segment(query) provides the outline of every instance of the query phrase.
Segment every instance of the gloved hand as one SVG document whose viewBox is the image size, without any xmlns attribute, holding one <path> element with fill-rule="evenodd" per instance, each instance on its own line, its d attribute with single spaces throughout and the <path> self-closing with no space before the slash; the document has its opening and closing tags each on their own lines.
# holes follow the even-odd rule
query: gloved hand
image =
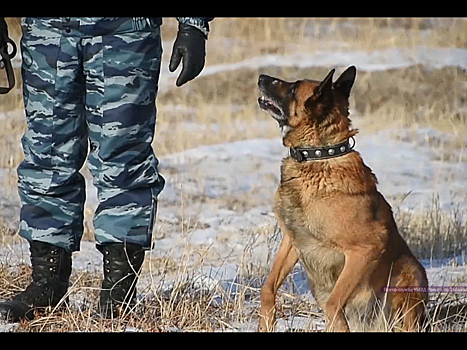
<svg viewBox="0 0 467 350">
<path fill-rule="evenodd" d="M 206 44 L 207 36 L 198 29 L 190 25 L 180 23 L 177 36 L 173 46 L 169 67 L 170 72 L 174 72 L 182 60 L 183 67 L 181 72 L 177 79 L 176 84 L 179 87 L 198 76 L 204 67 L 205 62 Z"/>
</svg>

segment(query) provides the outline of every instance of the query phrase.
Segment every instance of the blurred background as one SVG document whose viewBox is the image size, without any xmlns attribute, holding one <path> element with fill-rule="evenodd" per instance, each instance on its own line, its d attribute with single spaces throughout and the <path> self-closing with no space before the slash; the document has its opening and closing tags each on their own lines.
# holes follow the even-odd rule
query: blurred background
<svg viewBox="0 0 467 350">
<path fill-rule="evenodd" d="M 155 141 L 156 153 L 162 155 L 201 145 L 257 137 L 278 137 L 278 130 L 257 107 L 256 81 L 260 73 L 271 74 L 286 80 L 293 80 L 305 78 L 322 79 L 331 68 L 343 69 L 350 64 L 356 65 L 358 72 L 351 107 L 355 118 L 367 118 L 371 127 L 380 128 L 397 125 L 404 127 L 413 125 L 433 127 L 445 131 L 464 134 L 467 125 L 466 74 L 467 19 L 463 18 L 216 18 L 211 23 L 211 31 L 207 45 L 206 67 L 199 78 L 179 89 L 174 86 L 176 75 L 168 72 L 168 60 L 177 28 L 177 21 L 173 18 L 164 18 L 162 29 L 164 55 L 158 99 L 158 134 Z M 0 133 L 0 167 L 17 165 L 21 153 L 15 140 L 24 130 L 24 119 L 7 121 Z M 17 85 L 14 91 L 7 95 L 0 96 L 0 114 L 9 114 L 22 109 L 20 62 L 20 53 L 15 60 Z M 18 43 L 20 36 L 19 18 L 7 18 L 11 37 Z M 0 71 L 0 84 L 5 84 L 4 71 Z M 175 130 L 177 138 L 167 136 Z M 457 63 L 463 61 L 464 67 Z"/>
</svg>

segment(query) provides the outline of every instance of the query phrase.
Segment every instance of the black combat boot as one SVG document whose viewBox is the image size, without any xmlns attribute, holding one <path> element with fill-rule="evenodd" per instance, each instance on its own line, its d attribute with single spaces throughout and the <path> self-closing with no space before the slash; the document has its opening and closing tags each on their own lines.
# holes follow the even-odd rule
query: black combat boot
<svg viewBox="0 0 467 350">
<path fill-rule="evenodd" d="M 0 318 L 12 322 L 16 322 L 22 319 L 28 319 L 30 320 L 34 318 L 34 309 L 37 308 L 55 307 L 66 293 L 69 285 L 69 279 L 71 272 L 72 259 L 70 253 L 63 249 L 50 244 L 36 241 L 30 241 L 30 247 L 32 270 L 32 283 L 22 292 L 14 296 L 12 300 L 4 302 L 0 302 Z"/>
<path fill-rule="evenodd" d="M 125 243 L 111 243 L 97 246 L 98 250 L 103 254 L 104 276 L 101 289 L 98 310 L 101 315 L 106 318 L 114 318 L 118 317 L 126 310 L 135 304 L 137 278 L 143 263 L 145 253 L 140 245 Z"/>
</svg>

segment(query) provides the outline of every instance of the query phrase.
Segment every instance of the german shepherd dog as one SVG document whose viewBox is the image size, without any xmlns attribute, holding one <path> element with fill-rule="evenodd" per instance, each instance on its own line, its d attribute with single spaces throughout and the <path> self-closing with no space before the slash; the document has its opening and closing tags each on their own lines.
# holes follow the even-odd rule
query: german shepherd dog
<svg viewBox="0 0 467 350">
<path fill-rule="evenodd" d="M 294 82 L 289 82 L 265 75 L 260 75 L 258 83 L 261 96 L 258 100 L 260 108 L 267 111 L 280 125 L 284 146 L 289 148 L 290 156 L 282 159 L 280 184 L 275 196 L 274 212 L 283 234 L 283 238 L 271 271 L 262 289 L 259 331 L 273 330 L 275 322 L 275 301 L 277 290 L 299 259 L 307 272 L 310 289 L 319 306 L 325 311 L 326 331 L 368 330 L 375 326 L 377 319 L 384 321 L 385 329 L 412 331 L 421 330 L 425 314 L 428 284 L 426 273 L 398 232 L 390 206 L 377 188 L 377 179 L 350 142 L 358 131 L 352 128 L 349 116 L 349 96 L 356 77 L 356 68 L 351 66 L 333 83 L 334 68 L 322 81 L 304 79 Z"/>
</svg>

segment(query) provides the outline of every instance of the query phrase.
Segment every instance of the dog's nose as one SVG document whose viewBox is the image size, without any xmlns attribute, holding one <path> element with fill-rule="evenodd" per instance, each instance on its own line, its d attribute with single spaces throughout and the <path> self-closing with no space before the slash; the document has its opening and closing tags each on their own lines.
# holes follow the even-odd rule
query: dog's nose
<svg viewBox="0 0 467 350">
<path fill-rule="evenodd" d="M 258 82 L 259 86 L 261 84 L 268 84 L 272 83 L 275 79 L 267 75 L 261 74 L 259 77 Z"/>
</svg>

